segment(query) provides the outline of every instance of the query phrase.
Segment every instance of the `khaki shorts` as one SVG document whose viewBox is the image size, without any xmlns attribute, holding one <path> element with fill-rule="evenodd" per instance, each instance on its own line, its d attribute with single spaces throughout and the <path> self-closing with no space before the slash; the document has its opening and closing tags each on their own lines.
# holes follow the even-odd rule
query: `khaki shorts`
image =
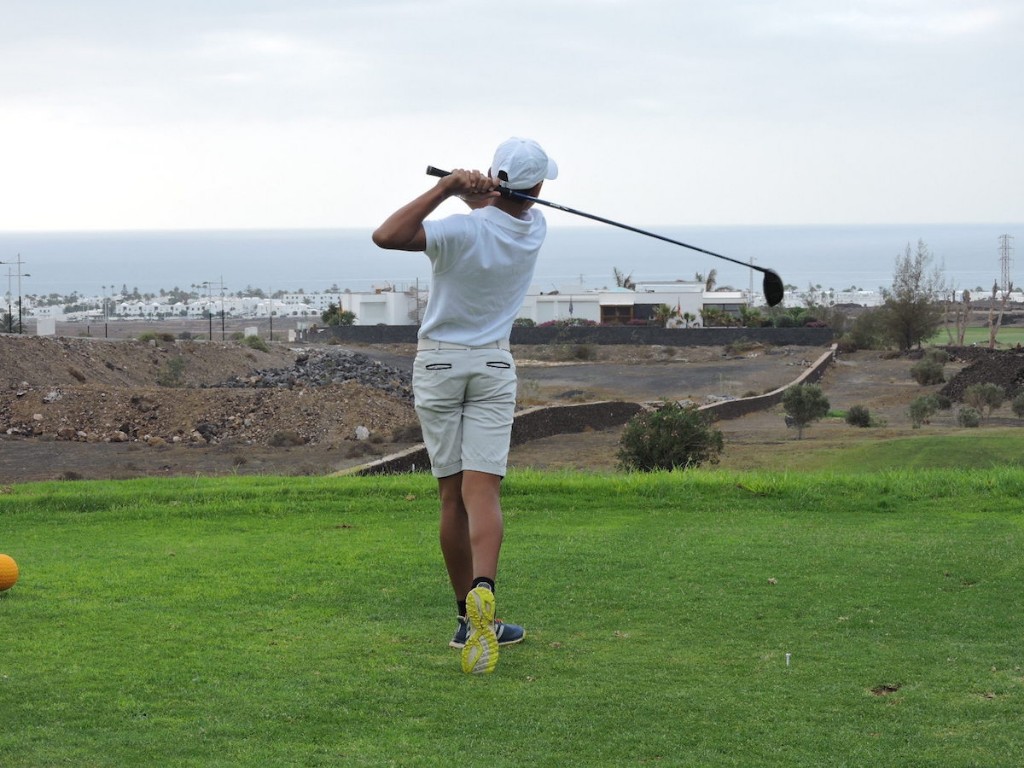
<svg viewBox="0 0 1024 768">
<path fill-rule="evenodd" d="M 468 469 L 504 477 L 506 471 L 516 399 L 517 374 L 510 351 L 498 349 L 444 349 L 418 352 L 414 363 L 413 384 L 416 409 L 435 478 L 446 477 Z"/>
</svg>

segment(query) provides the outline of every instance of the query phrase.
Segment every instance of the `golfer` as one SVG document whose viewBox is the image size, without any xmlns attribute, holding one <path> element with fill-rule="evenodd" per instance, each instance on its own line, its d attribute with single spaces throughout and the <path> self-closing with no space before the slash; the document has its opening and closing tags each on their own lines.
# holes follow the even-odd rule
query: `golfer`
<svg viewBox="0 0 1024 768">
<path fill-rule="evenodd" d="M 413 375 L 415 405 L 440 495 L 440 545 L 458 606 L 459 624 L 451 645 L 462 649 L 461 666 L 465 673 L 488 673 L 496 667 L 499 646 L 519 642 L 526 636 L 523 627 L 495 620 L 495 583 L 503 534 L 500 485 L 506 470 L 516 397 L 517 375 L 509 344 L 510 332 L 531 283 L 538 254 L 546 235 L 546 219 L 529 202 L 500 194 L 503 187 L 537 197 L 545 179 L 557 178 L 557 166 L 535 141 L 513 137 L 498 146 L 488 173 L 460 169 L 439 180 L 434 187 L 392 214 L 373 234 L 373 241 L 381 248 L 425 252 L 432 264 L 432 288 L 421 326 Z M 427 221 L 436 208 L 453 195 L 466 202 L 471 212 Z"/>
</svg>

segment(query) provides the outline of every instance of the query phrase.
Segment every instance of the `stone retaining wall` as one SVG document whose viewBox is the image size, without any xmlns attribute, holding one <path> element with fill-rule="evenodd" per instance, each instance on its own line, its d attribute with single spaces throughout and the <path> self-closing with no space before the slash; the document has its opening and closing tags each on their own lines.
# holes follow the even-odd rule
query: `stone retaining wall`
<svg viewBox="0 0 1024 768">
<path fill-rule="evenodd" d="M 739 341 L 779 346 L 825 346 L 833 340 L 833 331 L 828 328 L 706 328 L 672 329 L 649 326 L 583 326 L 566 328 L 553 327 L 513 328 L 511 338 L 512 345 L 579 344 L 690 346 L 726 346 Z M 340 326 L 312 329 L 307 333 L 307 340 L 318 342 L 336 341 L 357 344 L 383 344 L 416 343 L 418 326 L 410 325 L 400 326 L 378 325 L 374 326 Z"/>
<path fill-rule="evenodd" d="M 700 410 L 712 414 L 713 420 L 720 420 L 736 418 L 751 413 L 767 409 L 781 402 L 785 391 L 793 386 L 818 382 L 835 359 L 837 346 L 833 345 L 830 350 L 824 353 L 796 379 L 791 383 L 761 395 L 724 401 L 702 406 Z"/>
</svg>

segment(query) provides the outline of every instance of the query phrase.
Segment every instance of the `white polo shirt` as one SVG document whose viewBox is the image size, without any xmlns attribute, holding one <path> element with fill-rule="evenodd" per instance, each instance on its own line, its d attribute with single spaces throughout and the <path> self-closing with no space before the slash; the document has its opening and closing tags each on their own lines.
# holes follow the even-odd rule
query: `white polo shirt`
<svg viewBox="0 0 1024 768">
<path fill-rule="evenodd" d="M 515 218 L 492 205 L 469 212 L 423 223 L 426 236 L 425 252 L 432 263 L 432 283 L 430 295 L 418 337 L 471 346 L 476 346 L 507 339 L 532 281 L 538 254 L 546 235 L 546 222 L 541 211 L 529 208 L 522 219 Z"/>
</svg>

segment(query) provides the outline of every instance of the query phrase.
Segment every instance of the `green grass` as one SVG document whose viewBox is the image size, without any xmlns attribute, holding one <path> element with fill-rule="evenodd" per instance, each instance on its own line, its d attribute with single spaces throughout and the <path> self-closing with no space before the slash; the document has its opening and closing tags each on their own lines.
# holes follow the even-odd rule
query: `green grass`
<svg viewBox="0 0 1024 768">
<path fill-rule="evenodd" d="M 1018 343 L 1024 345 L 1024 327 L 1004 326 L 999 329 L 997 336 L 997 348 L 1015 347 Z M 988 346 L 990 337 L 989 328 L 985 327 L 967 327 L 963 344 L 968 345 Z M 949 335 L 945 328 L 941 328 L 926 344 L 943 346 L 950 344 Z M 955 334 L 955 327 L 952 332 Z"/>
<path fill-rule="evenodd" d="M 961 434 L 913 437 L 888 440 L 872 444 L 864 442 L 834 458 L 827 468 L 855 467 L 858 472 L 869 472 L 901 467 L 908 470 L 922 469 L 971 467 L 993 468 L 1001 466 L 1024 467 L 1024 435 L 1018 427 L 966 431 Z"/>
<path fill-rule="evenodd" d="M 527 642 L 505 651 L 493 676 L 464 677 L 447 642 L 454 628 L 453 607 L 436 541 L 436 491 L 423 475 L 393 478 L 193 479 L 17 485 L 0 497 L 0 549 L 18 559 L 23 578 L 0 598 L 0 765 L 9 768 L 57 766 L 445 766 L 473 763 L 494 766 L 1017 766 L 1024 751 L 1024 662 L 1021 651 L 1024 471 L 1001 468 L 840 474 L 697 472 L 643 476 L 512 473 L 505 487 L 506 539 L 498 593 L 499 615 L 527 625 Z"/>
<path fill-rule="evenodd" d="M 999 467 L 1024 468 L 1024 432 L 1018 427 L 990 427 L 966 430 L 952 434 L 929 435 L 925 426 L 919 435 L 881 440 L 872 438 L 869 430 L 854 432 L 850 440 L 842 444 L 813 445 L 810 439 L 803 445 L 784 445 L 767 458 L 793 472 L 844 472 L 852 474 L 872 473 L 897 469 L 912 470 L 972 468 L 994 469 Z"/>
</svg>

